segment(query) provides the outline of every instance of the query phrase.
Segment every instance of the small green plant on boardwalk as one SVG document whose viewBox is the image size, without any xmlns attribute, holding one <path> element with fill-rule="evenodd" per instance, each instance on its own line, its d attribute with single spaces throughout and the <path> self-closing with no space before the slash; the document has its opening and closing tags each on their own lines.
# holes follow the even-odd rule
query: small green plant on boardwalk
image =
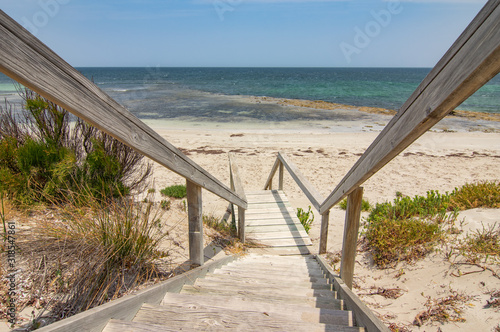
<svg viewBox="0 0 500 332">
<path fill-rule="evenodd" d="M 448 194 L 442 195 L 435 191 L 429 191 L 426 196 L 416 196 L 412 198 L 405 196 L 398 197 L 391 203 L 378 203 L 370 214 L 365 224 L 365 237 L 368 247 L 372 251 L 374 262 L 381 268 L 395 265 L 399 261 L 414 261 L 424 256 L 432 250 L 438 240 L 442 238 L 444 232 L 441 225 L 446 222 L 453 223 L 457 216 L 457 212 L 446 213 L 450 208 L 450 198 Z"/>
<path fill-rule="evenodd" d="M 297 216 L 299 220 L 303 226 L 308 235 L 312 224 L 314 220 L 314 214 L 311 209 L 310 205 L 307 212 L 305 211 L 301 208 L 297 208 Z"/>
<path fill-rule="evenodd" d="M 165 196 L 175 198 L 183 198 L 187 196 L 186 186 L 184 185 L 172 185 L 161 190 L 160 193 Z"/>
<path fill-rule="evenodd" d="M 363 199 L 362 198 L 361 211 L 366 212 L 370 212 L 373 208 L 369 202 L 367 200 Z M 339 207 L 343 210 L 346 210 L 347 208 L 347 198 L 345 198 L 339 203 Z"/>
</svg>

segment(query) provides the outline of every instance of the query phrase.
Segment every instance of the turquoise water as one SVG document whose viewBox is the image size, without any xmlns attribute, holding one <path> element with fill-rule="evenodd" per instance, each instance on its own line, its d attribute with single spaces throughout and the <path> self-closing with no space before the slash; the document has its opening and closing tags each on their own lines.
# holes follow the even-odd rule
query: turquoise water
<svg viewBox="0 0 500 332">
<path fill-rule="evenodd" d="M 306 118 L 311 115 L 298 114 L 273 105 L 261 105 L 242 101 L 228 96 L 262 96 L 326 101 L 357 106 L 380 107 L 390 109 L 398 109 L 412 93 L 431 69 L 425 68 L 78 68 L 82 73 L 141 118 L 190 118 L 232 121 L 241 116 L 264 120 L 282 121 Z M 497 76 L 462 104 L 459 109 L 474 111 L 500 113 L 500 76 Z M 15 94 L 15 89 L 12 82 L 0 75 L 0 97 Z M 331 119 L 331 112 L 317 112 L 315 119 L 327 118 Z"/>
</svg>

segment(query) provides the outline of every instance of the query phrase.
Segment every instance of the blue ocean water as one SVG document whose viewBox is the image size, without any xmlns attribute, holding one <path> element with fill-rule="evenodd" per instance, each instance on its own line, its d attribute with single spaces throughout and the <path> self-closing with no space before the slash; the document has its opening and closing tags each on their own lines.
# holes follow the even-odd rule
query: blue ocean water
<svg viewBox="0 0 500 332">
<path fill-rule="evenodd" d="M 243 117 L 264 120 L 281 121 L 301 119 L 312 116 L 311 112 L 288 112 L 277 105 L 249 103 L 231 96 L 262 96 L 325 101 L 357 106 L 379 107 L 398 110 L 431 69 L 425 68 L 153 68 L 77 68 L 87 77 L 141 118 L 193 118 L 220 121 L 231 121 Z M 474 111 L 500 113 L 500 75 L 493 79 L 462 104 L 459 109 Z M 15 93 L 12 82 L 2 74 L 0 78 L 0 97 Z M 315 119 L 328 118 L 332 116 L 331 112 L 319 111 L 314 114 Z"/>
</svg>

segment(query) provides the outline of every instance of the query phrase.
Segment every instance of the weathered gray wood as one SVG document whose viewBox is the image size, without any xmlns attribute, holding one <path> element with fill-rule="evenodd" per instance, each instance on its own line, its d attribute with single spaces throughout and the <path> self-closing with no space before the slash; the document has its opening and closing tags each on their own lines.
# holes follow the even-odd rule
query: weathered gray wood
<svg viewBox="0 0 500 332">
<path fill-rule="evenodd" d="M 336 204 L 379 170 L 423 134 L 492 78 L 500 72 L 500 0 L 490 0 L 420 85 L 413 94 L 337 186 L 321 206 L 320 210 L 321 214 Z"/>
<path fill-rule="evenodd" d="M 284 275 L 279 273 L 270 273 L 266 275 L 262 275 L 262 273 L 258 273 L 257 271 L 253 272 L 230 271 L 222 270 L 218 270 L 213 272 L 213 275 L 220 275 L 225 277 L 236 278 L 251 278 L 260 280 L 265 281 L 269 280 L 270 276 L 274 280 L 280 280 L 284 283 L 289 282 L 313 282 L 315 283 L 324 281 L 324 275 L 321 273 L 314 276 L 291 274 Z"/>
<path fill-rule="evenodd" d="M 238 310 L 243 310 L 278 314 L 282 317 L 291 320 L 301 320 L 306 322 L 352 326 L 353 319 L 351 311 L 321 309 L 294 305 L 282 304 L 279 307 L 268 303 L 256 301 L 243 301 L 226 297 L 211 296 L 210 298 L 201 296 L 197 296 L 189 294 L 181 294 L 167 293 L 162 303 L 165 305 L 174 305 L 179 304 L 185 306 L 194 306 L 199 305 Z"/>
<path fill-rule="evenodd" d="M 228 256 L 216 261 L 210 262 L 202 266 L 172 278 L 134 294 L 128 295 L 94 308 L 41 328 L 36 331 L 45 332 L 78 332 L 83 331 L 96 332 L 100 332 L 109 320 L 111 318 L 128 320 L 132 319 L 144 303 L 159 304 L 167 292 L 179 292 L 184 285 L 189 284 L 193 284 L 197 278 L 202 277 L 209 272 L 213 272 L 220 267 L 234 260 L 235 256 Z"/>
<path fill-rule="evenodd" d="M 170 327 L 166 325 L 160 325 L 139 323 L 114 319 L 111 319 L 102 332 L 163 332 L 178 332 L 178 328 Z M 187 331 L 184 328 L 183 331 Z"/>
<path fill-rule="evenodd" d="M 340 332 L 345 331 L 359 331 L 359 328 L 355 328 L 344 326 L 334 326 L 317 323 L 308 323 L 297 321 L 292 321 L 280 318 L 279 314 L 242 310 L 237 311 L 229 309 L 221 310 L 217 308 L 213 309 L 208 306 L 192 306 L 180 307 L 172 306 L 168 307 L 145 305 L 138 313 L 134 321 L 138 323 L 165 325 L 172 327 L 176 327 L 180 330 L 189 329 L 193 331 L 206 330 L 219 330 L 224 329 L 229 330 L 252 331 L 287 330 L 288 331 L 336 331 Z"/>
<path fill-rule="evenodd" d="M 286 296 L 292 293 L 294 296 L 315 297 L 320 297 L 324 299 L 328 298 L 331 299 L 336 299 L 336 293 L 328 289 L 314 289 L 305 286 L 291 285 L 286 285 L 286 288 L 282 283 L 281 285 L 271 284 L 260 284 L 256 285 L 247 283 L 243 284 L 237 284 L 230 280 L 225 281 L 217 280 L 209 280 L 204 278 L 197 280 L 194 286 L 197 287 L 209 287 L 215 289 L 220 288 L 224 288 L 225 291 L 233 291 L 235 294 L 242 290 L 247 292 L 250 291 L 261 294 L 264 298 L 269 293 L 276 295 L 282 295 Z"/>
<path fill-rule="evenodd" d="M 332 290 L 332 285 L 325 282 L 296 281 L 284 278 L 279 279 L 271 278 L 273 279 L 265 278 L 257 278 L 241 276 L 221 275 L 213 274 L 205 276 L 204 280 L 216 281 L 231 282 L 238 283 L 243 287 L 248 284 L 251 285 L 267 285 L 265 286 L 274 285 L 272 286 L 284 285 L 292 287 L 307 287 L 311 289 L 315 289 Z"/>
<path fill-rule="evenodd" d="M 242 243 L 245 243 L 245 212 L 246 210 L 244 208 L 240 207 L 238 207 L 238 237 Z"/>
<path fill-rule="evenodd" d="M 277 276 L 289 277 L 293 277 L 297 276 L 301 278 L 308 277 L 313 277 L 320 278 L 324 276 L 324 272 L 320 269 L 315 271 L 300 271 L 299 275 L 296 270 L 290 269 L 281 269 L 281 270 L 265 268 L 243 269 L 239 267 L 235 266 L 223 266 L 218 270 L 213 273 L 220 273 L 239 274 L 243 274 L 247 273 L 251 275 L 262 273 L 266 270 L 265 274 L 269 278 Z"/>
<path fill-rule="evenodd" d="M 272 240 L 264 239 L 259 239 L 258 242 L 265 247 L 291 247 L 298 246 L 296 247 L 303 246 L 312 246 L 312 243 L 310 239 L 306 238 L 294 238 L 292 239 L 270 239 Z"/>
<path fill-rule="evenodd" d="M 283 190 L 284 180 L 284 167 L 283 163 L 280 163 L 279 166 L 279 190 Z"/>
<path fill-rule="evenodd" d="M 0 71 L 20 83 L 29 88 L 107 133 L 139 152 L 145 155 L 171 170 L 227 200 L 245 208 L 247 202 L 198 165 L 120 105 L 21 26 L 0 10 Z"/>
<path fill-rule="evenodd" d="M 201 187 L 187 179 L 186 183 L 189 227 L 189 254 L 191 263 L 195 265 L 203 265 L 204 261 L 203 231 L 202 208 L 202 192 Z"/>
<path fill-rule="evenodd" d="M 359 187 L 348 196 L 345 222 L 341 262 L 340 272 L 341 278 L 351 290 L 353 281 L 355 260 L 361 212 L 361 208 L 363 193 L 363 188 Z"/>
<path fill-rule="evenodd" d="M 364 327 L 367 332 L 391 332 L 385 325 L 345 284 L 334 272 L 327 262 L 323 257 L 319 255 L 315 257 L 331 281 L 340 298 L 342 298 L 347 309 L 353 311 L 355 323 L 359 326 Z"/>
<path fill-rule="evenodd" d="M 329 223 L 330 210 L 327 210 L 322 214 L 322 218 L 320 236 L 319 254 L 323 254 L 327 252 L 328 233 Z"/>
<path fill-rule="evenodd" d="M 230 152 L 229 156 L 230 172 L 231 185 L 231 189 L 235 190 L 236 193 L 246 201 L 247 200 L 243 186 L 241 180 L 239 173 L 239 169 L 234 157 Z M 237 229 L 238 233 L 238 237 L 242 243 L 245 243 L 245 214 L 246 212 L 245 207 L 238 206 L 238 225 Z"/>
<path fill-rule="evenodd" d="M 288 171 L 291 176 L 307 197 L 313 206 L 319 211 L 321 202 L 325 201 L 323 197 L 319 192 L 300 171 L 298 168 L 283 152 L 278 153 L 278 158 Z"/>
<path fill-rule="evenodd" d="M 204 296 L 211 296 L 213 295 L 234 297 L 238 299 L 245 299 L 261 301 L 270 303 L 299 304 L 312 307 L 339 310 L 343 307 L 343 301 L 339 299 L 323 298 L 322 297 L 314 298 L 303 296 L 295 296 L 292 294 L 285 295 L 270 293 L 263 295 L 262 293 L 244 289 L 240 289 L 236 294 L 233 290 L 227 290 L 219 287 L 197 286 L 190 286 L 188 285 L 182 288 L 181 294 L 198 294 Z"/>
<path fill-rule="evenodd" d="M 301 232 L 302 231 L 284 231 L 280 232 L 251 232 L 251 234 L 252 238 L 257 239 L 269 239 L 298 238 L 307 237 L 308 235 L 305 231 Z"/>
<path fill-rule="evenodd" d="M 278 169 L 280 162 L 278 159 L 276 159 L 269 176 L 264 187 L 264 190 L 273 190 L 272 185 L 273 178 L 275 174 Z"/>
</svg>

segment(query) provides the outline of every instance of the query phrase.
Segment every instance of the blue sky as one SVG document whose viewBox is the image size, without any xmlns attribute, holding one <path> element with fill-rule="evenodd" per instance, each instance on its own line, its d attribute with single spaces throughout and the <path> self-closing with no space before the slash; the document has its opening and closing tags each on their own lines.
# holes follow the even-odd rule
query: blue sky
<svg viewBox="0 0 500 332">
<path fill-rule="evenodd" d="M 433 67 L 487 1 L 483 0 L 419 0 L 393 1 L 369 0 L 109 0 L 0 0 L 0 8 L 33 33 L 73 66 L 238 66 L 333 67 Z"/>
</svg>

